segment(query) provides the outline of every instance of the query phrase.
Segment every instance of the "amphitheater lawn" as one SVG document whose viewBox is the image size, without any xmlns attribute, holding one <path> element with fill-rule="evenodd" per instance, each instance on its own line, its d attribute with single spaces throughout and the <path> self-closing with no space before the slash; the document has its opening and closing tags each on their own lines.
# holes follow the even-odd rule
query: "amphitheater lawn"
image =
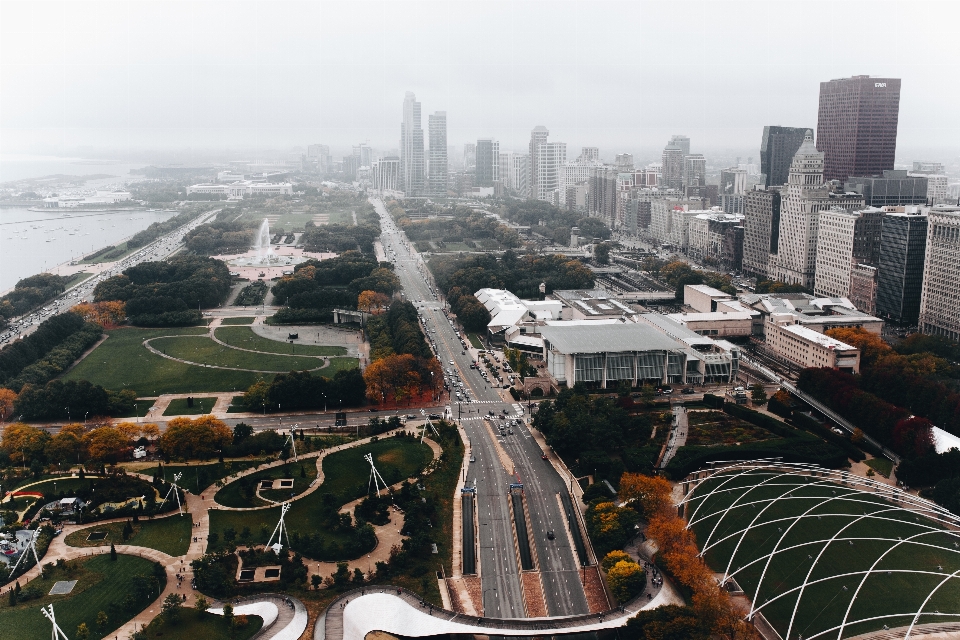
<svg viewBox="0 0 960 640">
<path fill-rule="evenodd" d="M 397 482 L 391 478 L 404 479 L 418 473 L 432 458 L 430 447 L 414 439 L 391 437 L 331 454 L 324 459 L 322 465 L 325 479 L 321 488 L 300 499 L 294 501 L 285 520 L 292 536 L 294 532 L 307 533 L 321 533 L 328 544 L 334 542 L 342 543 L 347 540 L 347 535 L 321 526 L 324 494 L 337 494 L 337 507 L 366 494 L 370 466 L 362 457 L 367 453 L 373 453 L 375 465 L 388 483 Z M 253 541 L 258 542 L 263 528 L 267 529 L 266 538 L 276 525 L 281 511 L 279 506 L 268 509 L 233 511 L 210 509 L 210 532 L 218 534 L 222 541 L 225 529 L 232 528 L 239 533 L 247 526 L 254 536 Z"/>
<path fill-rule="evenodd" d="M 192 363 L 211 365 L 218 367 L 225 367 L 277 373 L 282 372 L 317 369 L 323 366 L 324 362 L 322 358 L 306 356 L 289 356 L 240 350 L 223 346 L 204 336 L 197 337 L 179 337 L 161 338 L 151 341 L 151 346 L 172 357 L 182 359 Z"/>
<path fill-rule="evenodd" d="M 221 321 L 221 326 L 240 325 L 250 325 L 254 323 L 255 317 L 224 317 Z"/>
<path fill-rule="evenodd" d="M 871 493 L 852 492 L 851 487 L 838 484 L 822 484 L 824 479 L 748 474 L 723 486 L 732 490 L 712 495 L 692 520 L 699 546 L 710 545 L 705 557 L 712 568 L 722 573 L 730 566 L 733 577 L 783 637 L 789 626 L 791 637 L 808 637 L 833 629 L 827 636 L 837 637 L 837 628 L 847 620 L 842 638 L 909 623 L 917 610 L 960 614 L 960 579 L 952 578 L 936 589 L 952 572 L 960 571 L 960 541 L 932 520 L 899 507 Z M 697 495 L 702 495 L 720 484 L 716 477 L 698 486 Z M 922 616 L 918 622 L 944 622 L 943 616 Z"/>
<path fill-rule="evenodd" d="M 248 640 L 259 632 L 263 624 L 263 618 L 251 615 L 247 616 L 248 623 L 245 627 L 239 628 L 228 626 L 223 617 L 205 612 L 201 613 L 192 608 L 184 607 L 177 622 L 168 622 L 159 617 L 150 623 L 145 631 L 145 637 L 149 639 L 162 638 L 166 640 Z"/>
<path fill-rule="evenodd" d="M 141 344 L 145 339 L 163 336 L 195 336 L 207 334 L 208 329 L 201 327 L 156 329 L 122 328 L 108 331 L 108 338 L 70 371 L 62 377 L 66 380 L 86 380 L 112 390 L 133 389 L 140 396 L 218 391 L 245 390 L 260 378 L 270 380 L 270 375 L 247 371 L 235 371 L 202 367 L 179 362 L 151 353 Z M 196 341 L 203 338 L 188 338 Z M 216 344 L 207 338 L 207 343 Z"/>
<path fill-rule="evenodd" d="M 235 508 L 246 508 L 264 505 L 268 503 L 259 499 L 254 495 L 251 500 L 246 498 L 239 489 L 242 484 L 250 483 L 254 486 L 262 480 L 293 479 L 294 483 L 292 490 L 261 490 L 261 495 L 269 500 L 277 502 L 291 499 L 291 494 L 298 495 L 307 489 L 316 477 L 316 458 L 312 457 L 295 462 L 291 459 L 284 465 L 273 467 L 256 472 L 237 481 L 230 483 L 216 494 L 216 503 Z"/>
<path fill-rule="evenodd" d="M 134 534 L 125 542 L 122 537 L 124 523 L 118 522 L 100 524 L 94 523 L 67 536 L 66 544 L 76 547 L 93 547 L 111 544 L 127 544 L 155 549 L 175 557 L 185 554 L 188 550 L 193 533 L 192 521 L 189 513 L 182 516 L 174 515 L 153 519 L 140 519 L 139 523 L 133 524 Z M 87 539 L 92 532 L 106 532 L 107 538 L 97 541 L 91 541 Z"/>
<path fill-rule="evenodd" d="M 215 330 L 216 337 L 223 342 L 232 346 L 266 353 L 283 354 L 302 356 L 335 356 L 344 355 L 348 352 L 344 347 L 336 346 L 292 344 L 287 342 L 268 339 L 255 333 L 250 327 L 220 327 Z"/>
</svg>

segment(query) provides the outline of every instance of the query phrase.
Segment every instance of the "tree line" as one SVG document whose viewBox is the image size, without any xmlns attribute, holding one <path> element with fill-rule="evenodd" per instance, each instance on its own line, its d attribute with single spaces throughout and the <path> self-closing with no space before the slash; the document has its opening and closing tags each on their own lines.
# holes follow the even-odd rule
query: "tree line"
<svg viewBox="0 0 960 640">
<path fill-rule="evenodd" d="M 41 273 L 18 281 L 12 291 L 0 297 L 0 322 L 5 327 L 10 318 L 20 316 L 57 297 L 65 290 L 68 278 L 48 273 Z"/>
<path fill-rule="evenodd" d="M 405 301 L 393 303 L 387 312 L 372 317 L 366 324 L 371 353 L 371 363 L 364 372 L 363 377 L 366 384 L 366 396 L 373 402 L 393 401 L 397 402 L 421 396 L 427 393 L 436 394 L 443 385 L 442 369 L 429 347 L 420 326 L 417 311 L 413 304 Z"/>
<path fill-rule="evenodd" d="M 344 407 L 355 407 L 363 405 L 366 394 L 366 383 L 358 368 L 337 371 L 332 379 L 306 371 L 297 371 L 277 374 L 271 382 L 260 381 L 248 388 L 244 395 L 244 405 L 252 412 L 280 409 L 319 409 L 328 407 L 332 410 Z"/>
<path fill-rule="evenodd" d="M 78 314 L 69 312 L 54 316 L 41 323 L 35 332 L 4 347 L 0 352 L 0 385 L 19 393 L 25 384 L 42 385 L 61 373 L 101 337 L 103 331 L 99 325 L 87 322 Z"/>
<path fill-rule="evenodd" d="M 204 256 L 245 252 L 252 246 L 259 223 L 244 220 L 232 221 L 218 219 L 212 222 L 201 225 L 187 232 L 184 237 L 184 242 L 188 250 L 197 255 Z"/>
<path fill-rule="evenodd" d="M 202 319 L 200 307 L 214 307 L 224 302 L 230 290 L 231 280 L 228 267 L 224 262 L 210 258 L 194 256 L 176 256 L 166 261 L 142 263 L 128 268 L 121 274 L 110 278 L 98 284 L 94 291 L 95 302 L 114 301 L 124 301 L 130 324 L 141 326 L 187 326 L 200 323 Z"/>
<path fill-rule="evenodd" d="M 493 254 L 456 256 L 452 255 L 438 255 L 431 258 L 429 266 L 442 292 L 447 293 L 454 287 L 458 287 L 464 292 L 472 294 L 482 288 L 507 289 L 522 298 L 540 299 L 542 295 L 539 289 L 541 283 L 545 284 L 547 293 L 560 289 L 591 289 L 594 285 L 593 274 L 582 262 L 559 255 L 522 254 L 508 249 L 499 259 Z"/>
</svg>

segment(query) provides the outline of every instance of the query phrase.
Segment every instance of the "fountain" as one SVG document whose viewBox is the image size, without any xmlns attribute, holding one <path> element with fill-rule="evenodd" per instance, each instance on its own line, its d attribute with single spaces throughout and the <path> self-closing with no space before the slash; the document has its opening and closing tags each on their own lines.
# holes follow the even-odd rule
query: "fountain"
<svg viewBox="0 0 960 640">
<path fill-rule="evenodd" d="M 270 242 L 271 238 L 269 230 L 269 221 L 265 218 L 262 222 L 257 234 L 254 247 L 257 256 L 258 264 L 269 264 L 271 259 L 274 255 L 272 246 Z"/>
<path fill-rule="evenodd" d="M 230 265 L 254 267 L 279 267 L 295 265 L 309 259 L 301 255 L 276 254 L 272 245 L 268 219 L 264 218 L 256 234 L 254 244 L 247 253 L 228 261 Z"/>
</svg>

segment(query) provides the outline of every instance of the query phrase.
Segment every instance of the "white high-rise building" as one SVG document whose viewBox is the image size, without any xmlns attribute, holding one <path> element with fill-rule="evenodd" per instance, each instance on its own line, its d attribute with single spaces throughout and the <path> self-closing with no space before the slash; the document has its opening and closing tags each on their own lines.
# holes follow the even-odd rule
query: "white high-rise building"
<svg viewBox="0 0 960 640">
<path fill-rule="evenodd" d="M 819 215 L 821 211 L 837 206 L 846 209 L 863 208 L 863 196 L 833 195 L 823 181 L 824 154 L 816 149 L 812 134 L 808 131 L 791 164 L 786 191 L 782 199 L 779 231 L 778 254 L 770 260 L 774 279 L 791 284 L 798 284 L 811 290 L 815 287 L 816 255 Z"/>
<path fill-rule="evenodd" d="M 403 182 L 403 189 L 406 196 L 418 196 L 424 193 L 424 138 L 421 123 L 421 104 L 417 101 L 414 92 L 407 92 L 403 104 L 403 117 L 401 125 L 400 153 L 401 171 Z"/>
<path fill-rule="evenodd" d="M 377 160 L 373 163 L 372 170 L 373 189 L 381 193 L 385 191 L 397 191 L 401 190 L 401 183 L 400 160 L 398 156 L 388 156 Z"/>
<path fill-rule="evenodd" d="M 528 190 L 528 197 L 534 199 L 539 199 L 540 190 L 538 185 L 539 173 L 538 166 L 540 146 L 547 143 L 549 132 L 546 127 L 541 125 L 535 127 L 531 133 L 531 138 L 529 144 L 529 167 Z"/>
<path fill-rule="evenodd" d="M 514 153 L 499 153 L 499 174 L 505 191 L 509 193 L 514 193 L 522 198 L 528 196 L 528 179 L 529 169 L 528 164 L 529 158 L 528 154 Z"/>
<path fill-rule="evenodd" d="M 922 333 L 942 336 L 954 341 L 960 340 L 960 297 L 956 294 L 960 280 L 960 207 L 950 206 L 937 206 L 929 211 L 919 316 L 919 328 Z"/>
<path fill-rule="evenodd" d="M 428 159 L 427 194 L 434 196 L 446 196 L 448 187 L 448 174 L 447 120 L 445 111 L 438 111 L 428 117 L 429 142 Z"/>
<path fill-rule="evenodd" d="M 537 155 L 536 168 L 537 172 L 536 193 L 536 199 L 559 204 L 559 180 L 561 168 L 566 163 L 566 144 L 559 142 L 545 142 L 537 146 Z"/>
</svg>

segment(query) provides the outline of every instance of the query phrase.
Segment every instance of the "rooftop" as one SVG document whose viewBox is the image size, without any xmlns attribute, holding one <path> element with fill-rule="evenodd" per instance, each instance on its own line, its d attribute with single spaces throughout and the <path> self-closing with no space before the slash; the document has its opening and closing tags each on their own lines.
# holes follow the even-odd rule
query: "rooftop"
<svg viewBox="0 0 960 640">
<path fill-rule="evenodd" d="M 808 328 L 801 325 L 786 325 L 781 328 L 785 331 L 791 333 L 807 341 L 816 343 L 826 348 L 842 351 L 853 351 L 857 349 L 855 347 Z"/>
<path fill-rule="evenodd" d="M 637 312 L 610 295 L 607 291 L 599 289 L 591 290 L 556 290 L 552 293 L 553 297 L 589 316 L 621 315 L 626 314 L 633 315 Z"/>
<path fill-rule="evenodd" d="M 665 350 L 681 351 L 684 346 L 649 324 L 627 322 L 607 324 L 592 323 L 575 326 L 543 326 L 540 330 L 541 336 L 558 351 L 565 354 L 579 354 L 636 351 Z"/>
</svg>

